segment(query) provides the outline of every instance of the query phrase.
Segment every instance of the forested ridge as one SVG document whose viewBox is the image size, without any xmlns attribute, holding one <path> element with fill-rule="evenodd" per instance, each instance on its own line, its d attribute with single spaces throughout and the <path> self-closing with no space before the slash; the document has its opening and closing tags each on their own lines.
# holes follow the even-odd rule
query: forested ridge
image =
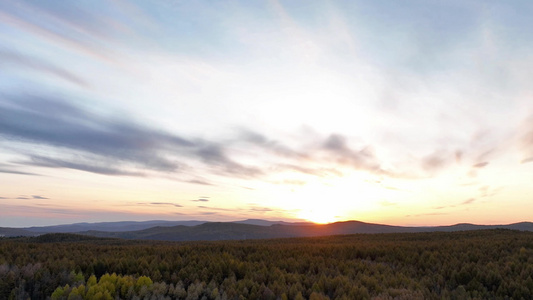
<svg viewBox="0 0 533 300">
<path fill-rule="evenodd" d="M 0 239 L 0 299 L 322 299 L 533 299 L 533 232 L 496 229 L 459 232 L 370 234 L 263 240 L 201 242 L 160 242 L 105 239 L 68 234 L 50 234 L 37 237 Z"/>
<path fill-rule="evenodd" d="M 126 239 L 176 241 L 238 240 L 251 239 L 272 239 L 279 238 L 323 236 L 368 233 L 398 233 L 431 232 L 445 232 L 490 229 L 507 229 L 529 231 L 533 231 L 533 222 L 522 222 L 503 225 L 480 225 L 465 223 L 446 226 L 422 227 L 410 227 L 361 222 L 353 220 L 324 224 L 303 223 L 299 222 L 293 223 L 278 221 L 270 221 L 258 219 L 249 219 L 244 221 L 226 222 L 186 221 L 162 221 L 128 222 L 80 223 L 52 226 L 21 228 L 0 228 L 0 236 L 10 237 L 23 236 L 36 236 L 48 233 L 74 233 L 91 236 Z"/>
</svg>

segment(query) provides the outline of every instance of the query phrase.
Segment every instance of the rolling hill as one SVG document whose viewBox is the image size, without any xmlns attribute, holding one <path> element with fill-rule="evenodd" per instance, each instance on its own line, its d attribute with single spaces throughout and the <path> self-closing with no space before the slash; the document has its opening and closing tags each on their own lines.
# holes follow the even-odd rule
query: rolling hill
<svg viewBox="0 0 533 300">
<path fill-rule="evenodd" d="M 291 223 L 252 219 L 234 222 L 179 221 L 118 222 L 100 223 L 79 223 L 68 225 L 22 228 L 0 228 L 0 236 L 35 236 L 47 233 L 76 233 L 96 237 L 149 240 L 186 241 L 211 240 L 238 240 L 320 236 L 352 234 L 399 233 L 404 232 L 408 233 L 421 232 L 446 232 L 501 228 L 526 231 L 533 231 L 533 222 L 524 222 L 505 225 L 480 225 L 464 223 L 448 226 L 426 227 L 407 227 L 368 223 L 357 221 L 338 222 L 324 225 L 309 223 Z"/>
<path fill-rule="evenodd" d="M 110 237 L 128 239 L 135 239 L 181 241 L 206 240 L 234 240 L 302 237 L 322 236 L 352 234 L 398 233 L 405 232 L 430 232 L 437 231 L 446 232 L 501 228 L 506 229 L 522 230 L 533 231 L 533 223 L 525 222 L 506 225 L 487 225 L 459 224 L 451 226 L 429 227 L 406 227 L 367 223 L 356 221 L 348 221 L 322 225 L 316 224 L 294 225 L 274 224 L 269 226 L 265 226 L 226 222 L 228 223 L 212 222 L 189 227 L 185 226 L 163 227 L 155 227 L 139 231 L 119 232 L 108 232 L 94 231 L 82 232 L 80 233 L 100 237 Z"/>
</svg>

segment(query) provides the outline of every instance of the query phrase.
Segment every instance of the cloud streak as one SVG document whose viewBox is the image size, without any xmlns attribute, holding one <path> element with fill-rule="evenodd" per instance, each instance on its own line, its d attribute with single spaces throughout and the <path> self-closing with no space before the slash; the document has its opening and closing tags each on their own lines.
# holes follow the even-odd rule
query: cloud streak
<svg viewBox="0 0 533 300">
<path fill-rule="evenodd" d="M 4 168 L 0 168 L 0 173 L 12 174 L 19 175 L 26 175 L 39 176 L 39 174 L 32 173 L 28 172 L 13 170 Z"/>
<path fill-rule="evenodd" d="M 173 134 L 166 133 L 117 119 L 102 118 L 63 101 L 42 96 L 14 96 L 2 95 L 0 105 L 0 135 L 9 139 L 55 147 L 59 150 L 81 151 L 81 155 L 77 154 L 71 158 L 56 158 L 33 154 L 27 154 L 27 160 L 18 162 L 21 164 L 52 168 L 66 168 L 106 175 L 133 176 L 146 176 L 143 172 L 127 169 L 124 164 L 140 165 L 144 168 L 161 172 L 178 172 L 183 164 L 177 163 L 178 159 L 197 159 L 212 168 L 213 172 L 227 176 L 250 178 L 265 175 L 265 171 L 258 167 L 247 166 L 237 162 L 226 154 L 226 148 L 219 142 L 206 141 L 198 138 L 189 139 Z M 305 167 L 306 162 L 324 161 L 341 166 L 346 166 L 378 173 L 384 173 L 373 154 L 367 149 L 356 151 L 349 148 L 346 139 L 339 135 L 332 135 L 326 139 L 322 147 L 314 152 L 297 152 L 278 143 L 276 147 L 272 147 L 270 143 L 257 142 L 257 137 L 252 143 L 262 151 L 284 159 L 288 158 L 299 165 L 279 165 L 283 168 L 318 176 L 325 174 L 342 174 L 333 167 L 329 169 Z M 318 159 L 318 151 L 324 151 L 328 155 Z M 195 180 L 199 184 L 209 184 L 208 182 Z M 297 155 L 293 153 L 306 153 Z"/>
<path fill-rule="evenodd" d="M 190 201 L 197 202 L 206 202 L 211 201 L 205 197 L 204 198 L 200 198 L 192 200 Z"/>
<path fill-rule="evenodd" d="M 180 208 L 184 206 L 179 204 L 168 202 L 151 202 L 149 203 L 137 203 L 140 205 L 147 205 L 164 206 L 172 206 Z"/>
<path fill-rule="evenodd" d="M 48 74 L 53 75 L 70 82 L 83 87 L 88 87 L 88 83 L 84 80 L 75 74 L 69 71 L 54 65 L 51 63 L 47 62 L 34 58 L 29 57 L 22 54 L 0 49 L 0 56 L 1 64 L 5 66 L 13 65 L 16 67 L 23 67 Z"/>
</svg>

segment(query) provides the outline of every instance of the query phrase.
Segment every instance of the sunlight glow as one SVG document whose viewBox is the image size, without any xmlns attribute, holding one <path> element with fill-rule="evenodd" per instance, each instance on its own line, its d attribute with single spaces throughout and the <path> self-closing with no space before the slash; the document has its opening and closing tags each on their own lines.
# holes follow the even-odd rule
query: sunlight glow
<svg viewBox="0 0 533 300">
<path fill-rule="evenodd" d="M 365 214 L 374 211 L 388 191 L 380 186 L 372 183 L 367 180 L 368 174 L 355 173 L 348 176 L 337 178 L 319 179 L 311 181 L 300 187 L 292 189 L 290 194 L 280 195 L 280 198 L 284 199 L 286 209 L 297 209 L 296 217 L 316 223 L 328 223 L 356 219 Z"/>
</svg>

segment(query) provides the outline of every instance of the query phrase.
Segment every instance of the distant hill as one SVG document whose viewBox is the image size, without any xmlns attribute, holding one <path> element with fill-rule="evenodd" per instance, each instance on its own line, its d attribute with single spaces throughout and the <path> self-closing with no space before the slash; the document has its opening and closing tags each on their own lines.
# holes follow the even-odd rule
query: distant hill
<svg viewBox="0 0 533 300">
<path fill-rule="evenodd" d="M 32 232 L 31 232 L 27 230 L 19 228 L 14 228 L 0 227 L 0 237 L 6 237 L 25 236 L 35 236 L 40 234 Z"/>
<path fill-rule="evenodd" d="M 109 238 L 152 240 L 185 241 L 202 240 L 237 240 L 319 236 L 353 234 L 359 234 L 415 232 L 433 232 L 438 231 L 445 232 L 500 228 L 527 231 L 533 231 L 533 222 L 524 222 L 505 225 L 480 225 L 464 223 L 448 226 L 426 227 L 407 227 L 368 223 L 357 221 L 338 222 L 324 225 L 302 222 L 294 223 L 279 221 L 271 221 L 256 219 L 249 219 L 235 222 L 180 221 L 162 221 L 128 222 L 80 223 L 67 225 L 21 228 L 0 228 L 0 236 L 35 236 L 47 233 L 75 233 L 89 236 Z"/>
<path fill-rule="evenodd" d="M 447 232 L 498 228 L 533 231 L 533 223 L 526 222 L 507 225 L 485 225 L 459 224 L 451 226 L 429 227 L 406 227 L 367 223 L 356 221 L 348 221 L 322 225 L 317 224 L 293 225 L 274 224 L 270 226 L 264 226 L 229 222 L 225 223 L 213 222 L 190 227 L 183 226 L 167 227 L 155 227 L 139 231 L 123 232 L 113 232 L 115 233 L 92 231 L 81 233 L 84 234 L 101 237 L 111 237 L 129 239 L 163 240 L 174 241 L 211 240 L 234 240 L 257 239 L 322 236 L 352 234 L 361 234 L 415 232 L 423 232 L 442 231 Z"/>
<path fill-rule="evenodd" d="M 60 225 L 20 228 L 33 233 L 73 233 L 91 231 L 116 232 L 137 231 L 155 227 L 193 226 L 201 225 L 210 221 L 199 221 L 195 220 L 187 221 L 175 221 L 153 220 L 151 221 L 132 221 L 110 222 L 88 223 L 79 223 Z M 279 221 L 272 221 L 257 219 L 246 219 L 248 220 L 237 221 L 232 223 L 249 224 L 263 226 L 270 226 L 276 224 L 291 225 L 295 225 L 314 224 L 312 223 L 300 222 L 294 223 Z"/>
<path fill-rule="evenodd" d="M 134 221 L 110 222 L 90 223 L 80 223 L 61 225 L 23 228 L 27 231 L 39 233 L 72 233 L 95 230 L 97 231 L 114 232 L 132 231 L 141 230 L 154 227 L 175 226 L 181 225 L 186 226 L 194 226 L 208 222 L 206 221 L 171 221 L 153 220 L 151 221 L 142 221 L 138 222 Z"/>
<path fill-rule="evenodd" d="M 309 222 L 295 222 L 275 221 L 271 221 L 259 219 L 246 219 L 246 220 L 231 222 L 234 223 L 245 224 L 262 226 L 281 225 L 312 225 L 315 223 Z"/>
<path fill-rule="evenodd" d="M 139 231 L 121 232 L 104 232 L 94 231 L 82 232 L 80 233 L 100 237 L 111 237 L 129 239 L 164 240 L 173 241 L 215 240 L 230 240 L 255 239 L 279 237 L 272 234 L 272 226 L 264 226 L 227 222 L 223 223 L 217 222 L 206 223 L 191 227 L 184 226 L 164 227 L 155 227 Z"/>
</svg>

